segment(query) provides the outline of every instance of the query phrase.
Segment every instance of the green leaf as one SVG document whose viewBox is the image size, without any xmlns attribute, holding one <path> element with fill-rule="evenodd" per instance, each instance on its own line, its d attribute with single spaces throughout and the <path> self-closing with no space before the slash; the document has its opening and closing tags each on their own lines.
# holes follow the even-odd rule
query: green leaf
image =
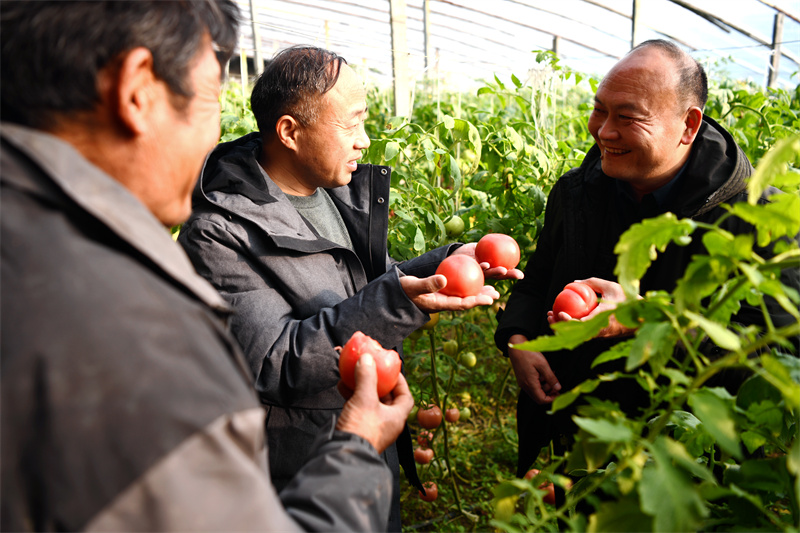
<svg viewBox="0 0 800 533">
<path fill-rule="evenodd" d="M 511 79 L 515 86 L 518 88 L 522 87 L 522 82 L 518 79 L 516 75 L 512 74 L 511 77 Z"/>
<path fill-rule="evenodd" d="M 621 237 L 614 250 L 618 257 L 615 273 L 626 295 L 630 297 L 639 294 L 639 281 L 657 255 L 656 251 L 663 251 L 670 242 L 685 244 L 685 239 L 697 226 L 690 220 L 678 220 L 673 213 L 666 213 L 656 218 L 647 219 L 630 227 Z"/>
<path fill-rule="evenodd" d="M 742 202 L 735 204 L 731 209 L 733 213 L 757 228 L 757 241 L 759 246 L 764 247 L 775 240 L 784 237 L 793 238 L 800 230 L 800 196 L 793 194 L 775 194 L 770 197 L 770 203 L 762 205 L 752 205 Z"/>
<path fill-rule="evenodd" d="M 452 117 L 448 115 L 444 115 L 442 121 L 442 123 L 446 129 L 450 130 L 454 128 L 455 123 L 455 119 Z"/>
<path fill-rule="evenodd" d="M 786 169 L 789 162 L 794 162 L 800 152 L 800 134 L 782 139 L 775 143 L 772 147 L 761 159 L 753 174 L 748 181 L 748 204 L 755 205 L 763 192 L 771 183 L 773 177 L 786 173 Z"/>
<path fill-rule="evenodd" d="M 731 351 L 737 351 L 741 349 L 741 339 L 733 332 L 721 325 L 693 312 L 685 311 L 686 317 L 698 324 L 703 331 L 708 335 L 711 340 L 721 348 Z"/>
<path fill-rule="evenodd" d="M 671 324 L 666 322 L 646 323 L 638 329 L 627 359 L 625 370 L 630 371 L 652 359 L 651 366 L 658 374 L 672 355 L 677 340 Z"/>
<path fill-rule="evenodd" d="M 601 382 L 598 378 L 594 380 L 586 380 L 575 387 L 571 390 L 561 394 L 554 399 L 551 407 L 551 411 L 554 412 L 566 407 L 572 403 L 582 394 L 587 394 L 593 392 Z"/>
<path fill-rule="evenodd" d="M 767 439 L 759 433 L 750 430 L 746 430 L 741 434 L 742 441 L 749 453 L 753 453 L 757 449 L 767 443 Z"/>
<path fill-rule="evenodd" d="M 395 141 L 390 141 L 386 143 L 384 154 L 385 162 L 389 162 L 395 158 L 400 151 L 400 144 Z"/>
<path fill-rule="evenodd" d="M 560 322 L 552 326 L 556 334 L 552 336 L 541 336 L 537 338 L 515 346 L 519 350 L 546 352 L 568 349 L 572 349 L 586 341 L 595 337 L 608 323 L 608 317 L 614 311 L 607 311 L 599 314 L 590 321 L 572 321 Z"/>
<path fill-rule="evenodd" d="M 638 488 L 641 504 L 641 510 L 654 518 L 652 531 L 661 532 L 694 531 L 699 530 L 702 518 L 708 516 L 709 512 L 703 500 L 684 472 L 673 464 L 667 449 L 665 437 L 659 437 L 652 445 L 653 464 L 645 467 Z"/>
<path fill-rule="evenodd" d="M 631 346 L 635 339 L 633 338 L 618 343 L 613 346 L 595 358 L 590 367 L 593 368 L 604 363 L 620 359 L 628 356 Z"/>
<path fill-rule="evenodd" d="M 597 512 L 589 516 L 589 532 L 617 532 L 628 531 L 632 532 L 651 531 L 653 526 L 653 519 L 641 511 L 639 503 L 635 497 L 628 497 L 620 501 L 600 502 Z"/>
<path fill-rule="evenodd" d="M 742 456 L 739 444 L 739 438 L 734 420 L 728 404 L 713 389 L 700 389 L 690 396 L 688 402 L 697 418 L 703 422 L 703 427 L 716 441 L 721 448 L 731 455 L 741 460 Z"/>
<path fill-rule="evenodd" d="M 572 418 L 578 426 L 596 437 L 596 440 L 603 442 L 625 442 L 630 441 L 633 437 L 633 431 L 622 422 L 615 420 L 586 418 L 575 416 Z"/>
<path fill-rule="evenodd" d="M 426 242 L 424 234 L 421 229 L 417 225 L 415 234 L 414 245 L 414 250 L 418 252 L 424 252 L 426 248 Z"/>
<path fill-rule="evenodd" d="M 524 142 L 522 138 L 516 130 L 512 126 L 507 125 L 503 130 L 505 137 L 509 140 L 512 145 L 513 149 L 518 152 L 524 148 Z"/>
</svg>

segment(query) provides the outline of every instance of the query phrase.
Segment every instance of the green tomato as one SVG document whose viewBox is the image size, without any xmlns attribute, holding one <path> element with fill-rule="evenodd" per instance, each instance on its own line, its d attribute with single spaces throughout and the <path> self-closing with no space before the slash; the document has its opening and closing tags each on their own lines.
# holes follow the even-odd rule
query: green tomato
<svg viewBox="0 0 800 533">
<path fill-rule="evenodd" d="M 449 237 L 457 237 L 462 234 L 465 228 L 465 224 L 462 218 L 458 216 L 452 216 L 444 224 L 446 232 Z"/>
<path fill-rule="evenodd" d="M 419 408 L 416 404 L 410 412 L 407 417 L 407 422 L 412 423 L 416 421 Z"/>
<path fill-rule="evenodd" d="M 458 348 L 459 348 L 457 340 L 446 340 L 443 345 L 443 349 L 444 353 L 451 357 L 455 356 L 458 352 Z"/>
<path fill-rule="evenodd" d="M 435 327 L 439 320 L 439 313 L 431 313 L 430 315 L 430 319 L 426 324 L 422 326 L 422 329 L 427 330 L 431 330 Z"/>
<path fill-rule="evenodd" d="M 477 360 L 476 355 L 472 352 L 465 352 L 460 355 L 459 362 L 466 367 L 475 367 Z"/>
<path fill-rule="evenodd" d="M 467 407 L 463 407 L 460 411 L 460 420 L 465 421 L 469 420 L 471 413 L 470 409 Z"/>
</svg>

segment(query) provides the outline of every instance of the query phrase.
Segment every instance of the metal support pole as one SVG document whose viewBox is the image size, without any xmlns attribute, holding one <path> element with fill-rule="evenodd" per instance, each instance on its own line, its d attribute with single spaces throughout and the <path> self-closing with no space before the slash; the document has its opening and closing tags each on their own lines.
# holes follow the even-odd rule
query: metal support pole
<svg viewBox="0 0 800 533">
<path fill-rule="evenodd" d="M 255 0 L 249 0 L 254 49 L 254 63 L 256 75 L 259 75 L 263 72 L 264 64 L 260 34 L 258 27 L 255 5 Z"/>
<path fill-rule="evenodd" d="M 768 68 L 767 81 L 767 87 L 774 87 L 777 81 L 779 72 L 779 65 L 781 53 L 781 43 L 783 36 L 784 13 L 778 12 L 775 15 L 773 31 L 773 35 L 771 49 L 771 56 Z"/>
<path fill-rule="evenodd" d="M 394 88 L 394 115 L 408 117 L 410 113 L 410 97 L 408 69 L 408 52 L 407 31 L 406 0 L 390 0 L 391 36 L 392 48 Z"/>
</svg>

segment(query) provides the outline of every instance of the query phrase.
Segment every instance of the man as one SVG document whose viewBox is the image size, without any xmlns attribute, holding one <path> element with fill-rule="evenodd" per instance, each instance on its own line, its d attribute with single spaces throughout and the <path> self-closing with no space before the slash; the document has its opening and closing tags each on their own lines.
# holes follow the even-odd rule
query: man
<svg viewBox="0 0 800 533">
<path fill-rule="evenodd" d="M 357 365 L 357 388 L 336 423 L 324 428 L 307 463 L 278 497 L 269 477 L 264 439 L 265 413 L 254 392 L 247 365 L 222 320 L 231 311 L 216 291 L 194 272 L 186 256 L 164 227 L 182 222 L 190 213 L 190 195 L 206 154 L 218 141 L 220 70 L 236 43 L 238 8 L 228 0 L 170 2 L 140 0 L 128 2 L 4 2 L 0 5 L 2 144 L 2 202 L 2 531 L 104 530 L 129 531 L 191 530 L 238 531 L 350 530 L 375 532 L 388 521 L 392 475 L 379 454 L 398 436 L 414 402 L 403 378 L 382 404 L 377 397 L 375 364 L 368 355 Z"/>
<path fill-rule="evenodd" d="M 219 146 L 206 163 L 194 197 L 194 212 L 178 237 L 199 273 L 208 279 L 237 310 L 230 324 L 249 361 L 262 402 L 268 406 L 268 437 L 272 478 L 278 488 L 286 484 L 302 463 L 318 430 L 343 406 L 335 387 L 339 378 L 336 347 L 344 345 L 353 333 L 360 330 L 388 348 L 400 349 L 404 338 L 427 322 L 432 311 L 459 310 L 492 303 L 499 293 L 487 285 L 480 295 L 465 298 L 449 297 L 436 292 L 446 284 L 445 277 L 433 275 L 439 263 L 450 253 L 474 254 L 474 244 L 445 246 L 398 265 L 387 256 L 390 168 L 357 163 L 370 142 L 365 132 L 366 90 L 352 69 L 337 54 L 315 47 L 296 47 L 282 51 L 268 65 L 253 89 L 251 104 L 260 131 Z M 397 445 L 407 477 L 418 486 L 409 433 L 405 431 Z M 396 474 L 394 510 L 399 510 L 399 473 L 397 453 L 390 447 L 386 456 Z M 521 278 L 520 270 L 487 269 L 487 276 Z M 392 515 L 390 530 L 400 530 L 399 514 Z"/>
<path fill-rule="evenodd" d="M 555 318 L 550 310 L 557 295 L 569 281 L 586 280 L 605 300 L 585 321 L 625 299 L 620 285 L 612 281 L 616 262 L 614 247 L 622 233 L 634 223 L 669 211 L 681 218 L 692 218 L 700 222 L 716 222 L 725 211 L 721 204 L 746 200 L 745 181 L 753 168 L 728 132 L 702 112 L 707 96 L 706 76 L 701 66 L 672 42 L 657 40 L 642 43 L 614 66 L 599 85 L 588 126 L 596 142 L 579 168 L 572 169 L 558 180 L 548 198 L 543 232 L 522 280 L 515 286 L 495 335 L 497 346 L 510 357 L 521 391 L 518 404 L 519 455 L 518 475 L 523 475 L 550 439 L 573 432 L 569 408 L 549 417 L 546 413 L 555 396 L 584 380 L 609 369 L 608 363 L 593 370 L 590 366 L 597 355 L 633 333 L 613 319 L 597 338 L 572 350 L 543 354 L 508 347 L 550 333 L 549 323 L 572 318 L 564 312 Z M 641 281 L 641 292 L 657 289 L 671 291 L 686 269 L 692 255 L 705 253 L 700 239 L 695 237 L 689 246 L 670 245 L 653 264 Z M 618 402 L 622 408 L 632 410 L 648 400 L 639 386 L 619 381 L 599 388 L 594 394 Z M 723 226 L 734 234 L 751 233 L 753 228 L 737 218 L 728 218 Z M 736 320 L 743 323 L 756 323 L 760 314 L 744 305 Z M 776 326 L 789 323 L 794 319 L 776 305 L 770 310 Z M 787 286 L 800 287 L 799 273 L 786 269 L 782 280 Z"/>
</svg>

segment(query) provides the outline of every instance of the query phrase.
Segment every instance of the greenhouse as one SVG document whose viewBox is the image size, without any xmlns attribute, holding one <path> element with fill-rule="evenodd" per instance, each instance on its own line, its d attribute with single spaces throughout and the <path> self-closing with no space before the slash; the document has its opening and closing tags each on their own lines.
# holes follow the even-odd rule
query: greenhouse
<svg viewBox="0 0 800 533">
<path fill-rule="evenodd" d="M 343 0 L 43 1 L 0 1 L 2 244 L 2 507 L 0 530 L 540 532 L 800 531 L 800 3 L 790 0 Z"/>
</svg>

